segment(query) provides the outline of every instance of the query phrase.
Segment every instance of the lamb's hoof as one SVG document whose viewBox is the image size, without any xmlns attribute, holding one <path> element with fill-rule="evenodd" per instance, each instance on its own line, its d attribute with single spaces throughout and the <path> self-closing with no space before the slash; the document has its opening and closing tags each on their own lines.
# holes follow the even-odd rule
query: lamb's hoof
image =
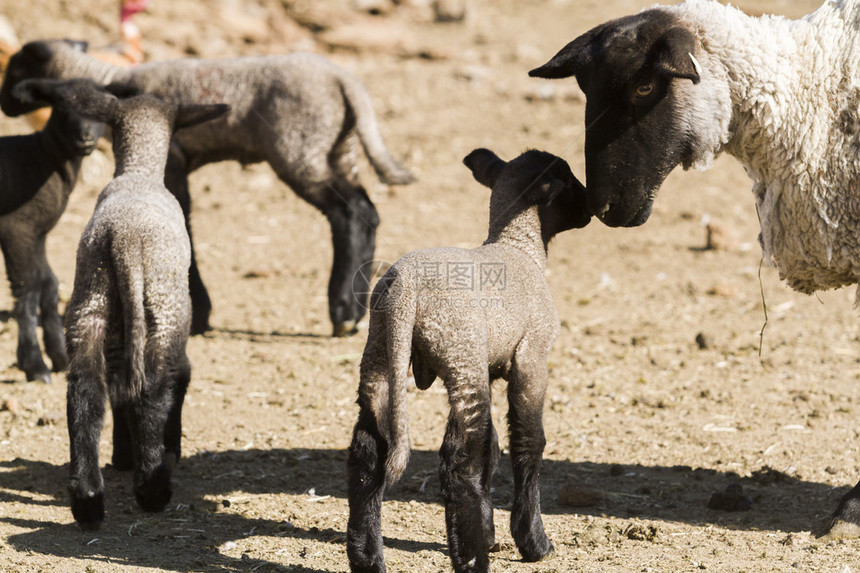
<svg viewBox="0 0 860 573">
<path fill-rule="evenodd" d="M 358 330 L 356 322 L 352 320 L 348 320 L 340 323 L 335 323 L 333 329 L 333 337 L 344 337 L 351 336 L 357 333 Z"/>
<path fill-rule="evenodd" d="M 547 538 L 544 543 L 538 543 L 535 547 L 525 548 L 519 548 L 524 562 L 540 562 L 551 558 L 554 554 L 554 548 L 551 542 Z"/>
<path fill-rule="evenodd" d="M 826 540 L 841 539 L 848 539 L 860 537 L 860 483 L 859 483 L 841 499 L 839 505 L 834 513 L 829 525 L 827 532 L 821 537 Z"/>
<path fill-rule="evenodd" d="M 135 498 L 139 507 L 143 510 L 149 512 L 159 512 L 163 510 L 169 502 L 172 496 L 172 490 L 170 478 L 170 473 L 163 463 L 156 471 L 139 485 L 135 485 Z"/>
<path fill-rule="evenodd" d="M 74 518 L 80 527 L 85 530 L 95 530 L 99 528 L 104 518 L 104 499 L 103 492 L 89 496 L 78 496 L 72 493 L 71 508 Z"/>
<path fill-rule="evenodd" d="M 50 385 L 51 381 L 51 375 L 49 370 L 45 367 L 44 369 L 40 369 L 35 371 L 31 371 L 26 373 L 26 378 L 28 382 L 33 381 L 40 381 Z"/>
</svg>

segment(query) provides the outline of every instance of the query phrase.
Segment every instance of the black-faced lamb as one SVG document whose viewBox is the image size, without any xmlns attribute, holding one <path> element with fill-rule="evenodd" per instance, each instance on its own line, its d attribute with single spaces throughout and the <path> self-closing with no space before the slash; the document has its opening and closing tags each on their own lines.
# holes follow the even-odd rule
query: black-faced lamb
<svg viewBox="0 0 860 573">
<path fill-rule="evenodd" d="M 546 152 L 531 150 L 507 163 L 488 150 L 479 148 L 464 159 L 478 182 L 491 188 L 489 236 L 482 246 L 474 249 L 443 248 L 414 251 L 401 258 L 382 277 L 372 292 L 369 333 L 360 368 L 359 413 L 348 455 L 349 516 L 346 548 L 352 572 L 385 572 L 380 517 L 383 491 L 401 477 L 410 453 L 406 404 L 407 375 L 411 360 L 416 386 L 426 390 L 437 376 L 444 381 L 451 408 L 441 453 L 440 479 L 445 506 L 448 543 L 455 572 L 488 572 L 488 553 L 494 542 L 493 508 L 490 494 L 491 480 L 498 456 L 497 436 L 490 415 L 490 384 L 497 377 L 508 380 L 510 451 L 514 474 L 514 498 L 511 513 L 511 533 L 525 561 L 538 561 L 550 555 L 554 548 L 545 534 L 540 514 L 539 474 L 545 441 L 541 413 L 548 379 L 547 356 L 561 326 L 544 273 L 548 241 L 560 231 L 586 226 L 590 219 L 582 187 L 563 160 Z"/>
<path fill-rule="evenodd" d="M 93 152 L 103 128 L 100 123 L 82 118 L 65 106 L 58 106 L 43 129 L 35 133 L 0 138 L 0 243 L 15 304 L 14 314 L 18 325 L 17 366 L 25 372 L 27 380 L 51 381 L 50 370 L 43 359 L 37 336 L 37 326 L 41 318 L 45 351 L 50 358 L 54 372 L 64 370 L 68 365 L 62 320 L 58 312 L 58 280 L 47 262 L 46 239 L 64 211 L 77 179 L 83 159 Z M 28 89 L 16 89 L 16 96 L 23 101 L 35 101 Z"/>
<path fill-rule="evenodd" d="M 806 294 L 857 283 L 860 278 L 860 58 L 860 1 L 832 0 L 798 21 L 773 16 L 749 17 L 737 9 L 715 1 L 689 0 L 675 6 L 660 6 L 602 24 L 574 39 L 546 64 L 530 72 L 533 77 L 556 78 L 575 76 L 586 97 L 586 124 L 595 126 L 586 133 L 585 149 L 587 192 L 590 209 L 608 226 L 633 226 L 645 223 L 660 185 L 675 165 L 707 167 L 714 155 L 724 151 L 738 158 L 754 181 L 753 190 L 760 218 L 763 253 L 792 288 Z M 860 482 L 842 500 L 828 525 L 831 535 L 860 536 Z"/>
<path fill-rule="evenodd" d="M 224 59 L 185 59 L 146 63 L 131 68 L 109 65 L 85 54 L 85 42 L 57 41 L 30 42 L 11 58 L 0 94 L 0 108 L 8 115 L 17 116 L 33 108 L 17 100 L 10 90 L 16 82 L 29 77 L 88 77 L 101 83 L 122 82 L 175 103 L 228 103 L 233 109 L 226 117 L 177 134 L 168 163 L 166 185 L 181 203 L 187 221 L 191 207 L 187 178 L 190 172 L 206 164 L 231 158 L 245 164 L 266 161 L 284 183 L 326 216 L 331 227 L 333 250 L 332 270 L 328 286 L 329 310 L 334 335 L 348 335 L 356 332 L 356 324 L 364 315 L 367 301 L 356 293 L 368 293 L 366 273 L 356 271 L 373 259 L 378 213 L 358 177 L 358 146 L 359 140 L 379 177 L 388 184 L 407 184 L 414 177 L 392 157 L 381 137 L 368 91 L 359 79 L 320 55 L 305 53 Z M 190 284 L 193 307 L 192 334 L 208 330 L 211 302 L 199 274 L 192 249 Z"/>
<path fill-rule="evenodd" d="M 69 368 L 67 398 L 67 414 L 71 456 L 69 484 L 73 517 L 83 528 L 97 528 L 104 518 L 104 496 L 98 449 L 106 402 L 109 397 L 114 421 L 112 463 L 120 470 L 134 469 L 134 492 L 138 505 L 146 511 L 161 511 L 171 497 L 170 473 L 180 453 L 182 403 L 190 378 L 190 366 L 185 351 L 191 316 L 188 276 L 190 246 L 180 205 L 164 186 L 164 172 L 172 130 L 211 119 L 227 112 L 228 106 L 172 106 L 148 94 L 120 99 L 113 94 L 128 95 L 129 88 L 117 86 L 109 93 L 89 80 L 29 80 L 22 84 L 39 100 L 70 108 L 82 116 L 111 126 L 116 164 L 114 179 L 100 193 L 93 216 L 85 228 L 78 247 L 74 288 L 66 310 L 65 323 Z"/>
</svg>

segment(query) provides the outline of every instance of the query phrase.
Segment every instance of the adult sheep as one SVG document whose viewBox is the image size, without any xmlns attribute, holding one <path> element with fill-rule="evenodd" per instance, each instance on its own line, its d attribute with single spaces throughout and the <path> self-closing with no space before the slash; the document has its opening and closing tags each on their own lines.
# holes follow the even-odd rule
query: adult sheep
<svg viewBox="0 0 860 573">
<path fill-rule="evenodd" d="M 707 167 L 714 156 L 724 151 L 741 160 L 754 182 L 753 190 L 761 219 L 761 242 L 765 258 L 773 263 L 791 287 L 806 294 L 860 282 L 860 3 L 856 0 L 831 0 L 799 21 L 770 16 L 755 18 L 712 0 L 689 0 L 676 6 L 660 6 L 602 24 L 574 39 L 547 63 L 529 73 L 546 79 L 575 76 L 586 97 L 585 124 L 598 126 L 586 134 L 585 147 L 587 193 L 590 209 L 608 226 L 637 226 L 648 220 L 657 191 L 669 172 L 677 165 Z M 831 535 L 860 536 L 860 483 L 844 496 L 828 524 Z"/>
</svg>

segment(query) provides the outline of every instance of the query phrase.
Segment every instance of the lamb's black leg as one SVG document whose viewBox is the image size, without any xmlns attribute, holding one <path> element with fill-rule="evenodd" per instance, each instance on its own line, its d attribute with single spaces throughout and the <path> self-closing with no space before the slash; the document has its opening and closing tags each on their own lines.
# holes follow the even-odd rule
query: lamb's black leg
<svg viewBox="0 0 860 573">
<path fill-rule="evenodd" d="M 95 367 L 73 367 L 68 376 L 67 401 L 67 419 L 70 444 L 70 471 L 68 488 L 70 493 L 72 514 L 83 529 L 97 529 L 104 519 L 104 487 L 99 465 L 98 445 L 104 416 L 106 397 L 104 391 L 106 381 L 99 379 L 104 376 Z"/>
<path fill-rule="evenodd" d="M 382 499 L 385 486 L 385 461 L 387 454 L 387 442 L 380 434 L 375 418 L 369 408 L 365 405 L 369 397 L 360 393 L 359 400 L 360 410 L 348 455 L 348 490 L 349 516 L 347 530 L 347 553 L 350 565 L 350 570 L 354 573 L 384 573 L 383 542 L 381 531 L 381 513 Z"/>
<path fill-rule="evenodd" d="M 833 538 L 855 538 L 860 537 L 860 481 L 858 484 L 843 496 L 829 523 L 828 528 L 827 536 Z"/>
<path fill-rule="evenodd" d="M 212 306 L 211 300 L 200 275 L 196 260 L 190 221 L 191 207 L 191 200 L 188 181 L 188 168 L 187 159 L 182 151 L 176 145 L 172 143 L 168 157 L 165 174 L 165 185 L 178 201 L 182 209 L 191 246 L 191 262 L 189 270 L 189 289 L 192 301 L 192 318 L 190 334 L 194 335 L 203 334 L 211 329 L 209 322 Z"/>
<path fill-rule="evenodd" d="M 136 403 L 131 404 L 129 410 L 129 423 L 133 445 L 135 451 L 134 494 L 139 507 L 145 511 L 154 512 L 163 510 L 172 496 L 170 470 L 165 463 L 164 456 L 165 427 L 172 399 L 170 384 L 164 377 L 170 376 L 164 367 L 154 369 L 159 373 L 148 373 L 146 384 Z"/>
<path fill-rule="evenodd" d="M 39 380 L 47 383 L 51 382 L 50 371 L 43 359 L 37 333 L 39 301 L 41 293 L 38 264 L 39 240 L 29 228 L 17 225 L 4 227 L 0 236 L 0 244 L 5 261 L 7 274 L 15 303 L 14 312 L 18 328 L 18 337 L 16 354 L 18 367 L 24 371 L 28 381 Z"/>
<path fill-rule="evenodd" d="M 59 314 L 58 309 L 59 296 L 58 291 L 58 282 L 56 277 L 48 264 L 45 252 L 44 236 L 40 244 L 40 251 L 38 257 L 39 276 L 41 293 L 40 300 L 40 313 L 43 330 L 43 338 L 46 352 L 52 361 L 52 370 L 56 372 L 65 370 L 68 366 L 68 357 L 66 353 L 62 319 Z"/>
<path fill-rule="evenodd" d="M 50 384 L 50 371 L 43 359 L 37 336 L 37 327 L 38 321 L 37 314 L 40 294 L 38 286 L 34 280 L 28 280 L 25 286 L 20 289 L 16 289 L 20 294 L 17 298 L 15 305 L 15 314 L 18 325 L 17 361 L 19 368 L 23 370 L 28 381 L 39 380 Z"/>
<path fill-rule="evenodd" d="M 356 333 L 356 325 L 366 312 L 369 293 L 369 269 L 362 266 L 372 261 L 375 249 L 375 235 L 379 222 L 378 213 L 362 186 L 357 186 L 340 193 L 331 193 L 324 211 L 331 226 L 333 249 L 332 270 L 328 287 L 329 311 L 334 336 L 346 336 Z"/>
<path fill-rule="evenodd" d="M 510 448 L 514 478 L 514 496 L 511 514 L 511 533 L 525 562 L 539 561 L 553 554 L 553 547 L 545 533 L 540 513 L 540 474 L 542 454 L 545 446 L 545 438 L 542 422 L 542 413 L 547 381 L 546 359 L 524 360 L 518 355 L 513 364 L 508 388 Z"/>
<path fill-rule="evenodd" d="M 190 382 L 191 372 L 191 367 L 187 357 L 183 354 L 178 363 L 173 369 L 172 403 L 168 415 L 164 432 L 165 464 L 171 472 L 181 456 L 181 441 L 182 427 L 181 420 L 183 403 Z"/>
<path fill-rule="evenodd" d="M 129 424 L 129 418 L 130 414 L 128 405 L 122 404 L 112 404 L 112 415 L 113 419 L 112 442 L 113 447 L 111 463 L 114 468 L 119 471 L 130 471 L 134 469 L 134 458 L 132 441 Z"/>
<path fill-rule="evenodd" d="M 492 506 L 488 475 L 492 473 L 491 468 L 495 454 L 492 450 L 497 447 L 490 417 L 489 382 L 485 381 L 486 388 L 464 390 L 449 384 L 449 398 L 451 409 L 446 432 L 440 454 L 440 477 L 442 494 L 444 499 L 449 550 L 454 570 L 458 573 L 480 573 L 489 571 L 489 551 L 494 533 Z"/>
</svg>

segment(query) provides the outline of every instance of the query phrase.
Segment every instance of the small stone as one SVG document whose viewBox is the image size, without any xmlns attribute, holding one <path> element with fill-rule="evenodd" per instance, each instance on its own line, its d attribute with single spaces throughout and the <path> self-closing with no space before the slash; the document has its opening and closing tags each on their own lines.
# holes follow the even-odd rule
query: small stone
<svg viewBox="0 0 860 573">
<path fill-rule="evenodd" d="M 8 411 L 14 414 L 18 413 L 20 410 L 20 404 L 16 398 L 12 397 L 4 399 L 0 407 L 0 411 Z"/>
<path fill-rule="evenodd" d="M 706 350 L 712 346 L 712 341 L 710 336 L 702 332 L 700 332 L 696 335 L 695 339 L 697 346 L 700 350 Z"/>
<path fill-rule="evenodd" d="M 716 250 L 729 251 L 735 249 L 737 245 L 737 241 L 732 230 L 725 226 L 710 221 L 706 226 L 707 236 L 705 250 Z"/>
</svg>

